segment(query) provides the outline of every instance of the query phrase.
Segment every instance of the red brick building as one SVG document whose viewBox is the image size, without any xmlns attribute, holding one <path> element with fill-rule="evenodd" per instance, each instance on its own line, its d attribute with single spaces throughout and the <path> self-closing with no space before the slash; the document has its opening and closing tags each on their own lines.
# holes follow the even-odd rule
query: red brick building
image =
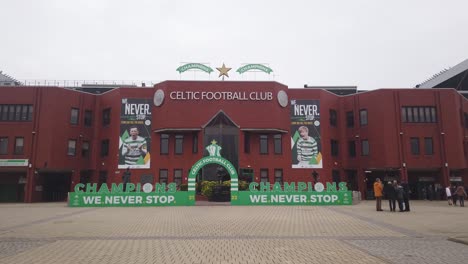
<svg viewBox="0 0 468 264">
<path fill-rule="evenodd" d="M 192 165 L 207 154 L 205 148 L 214 138 L 222 148 L 221 154 L 237 167 L 240 178 L 251 181 L 314 181 L 312 174 L 316 171 L 319 181 L 346 181 L 351 189 L 361 191 L 364 196 L 370 196 L 371 185 L 377 176 L 387 181 L 394 179 L 409 183 L 414 199 L 423 198 L 423 189 L 431 187 L 434 191 L 451 183 L 467 183 L 468 101 L 454 89 L 383 89 L 340 96 L 323 89 L 293 89 L 275 82 L 187 81 L 166 81 L 149 88 L 116 88 L 101 94 L 94 94 L 59 87 L 1 86 L 0 109 L 0 201 L 19 201 L 32 202 L 64 200 L 67 192 L 80 182 L 121 183 L 125 167 L 132 167 L 131 182 L 171 182 L 184 183 Z M 318 152 L 312 153 L 316 163 L 300 162 L 298 125 L 307 124 L 318 146 Z M 138 124 L 138 132 L 145 140 L 144 153 L 134 166 L 124 157 L 132 124 Z M 218 175 L 215 167 L 207 167 L 200 178 L 212 179 Z M 293 118 L 294 113 L 308 113 L 302 121 Z M 123 111 L 136 115 L 136 119 L 126 119 Z"/>
</svg>

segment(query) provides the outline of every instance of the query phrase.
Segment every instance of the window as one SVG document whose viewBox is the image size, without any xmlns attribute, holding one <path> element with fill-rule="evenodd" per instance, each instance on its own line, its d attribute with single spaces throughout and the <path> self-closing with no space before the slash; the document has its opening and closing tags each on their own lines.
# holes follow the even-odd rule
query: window
<svg viewBox="0 0 468 264">
<path fill-rule="evenodd" d="M 369 144 L 368 140 L 362 140 L 361 143 L 361 150 L 362 154 L 360 155 L 364 156 L 368 156 L 369 154 Z"/>
<path fill-rule="evenodd" d="M 425 151 L 425 155 L 432 155 L 434 154 L 433 149 L 433 141 L 432 137 L 425 137 L 424 140 Z"/>
<path fill-rule="evenodd" d="M 70 123 L 76 125 L 78 124 L 79 116 L 79 109 L 77 108 L 72 108 L 71 111 Z"/>
<path fill-rule="evenodd" d="M 260 135 L 260 154 L 268 154 L 268 136 L 266 135 Z"/>
<path fill-rule="evenodd" d="M 85 126 L 90 127 L 92 126 L 92 111 L 90 110 L 85 110 L 84 117 L 84 124 Z"/>
<path fill-rule="evenodd" d="M 276 169 L 274 170 L 275 176 L 275 182 L 280 182 L 278 183 L 283 184 L 283 170 L 281 169 Z"/>
<path fill-rule="evenodd" d="M 181 185 L 182 181 L 182 169 L 174 169 L 174 181 L 176 184 L 178 188 Z"/>
<path fill-rule="evenodd" d="M 244 135 L 244 152 L 246 153 L 250 153 L 250 134 L 249 132 L 245 132 Z"/>
<path fill-rule="evenodd" d="M 360 112 L 360 126 L 366 126 L 368 123 L 368 117 L 367 110 L 365 109 L 361 109 Z"/>
<path fill-rule="evenodd" d="M 346 123 L 348 128 L 350 128 L 354 127 L 354 116 L 353 111 L 350 111 L 346 112 Z"/>
<path fill-rule="evenodd" d="M 108 156 L 109 150 L 109 139 L 105 139 L 107 140 L 102 140 L 101 143 L 101 157 L 103 157 Z"/>
<path fill-rule="evenodd" d="M 198 134 L 194 134 L 193 137 L 192 153 L 198 153 Z"/>
<path fill-rule="evenodd" d="M 348 141 L 348 145 L 349 155 L 351 157 L 355 157 L 356 155 L 356 145 L 354 140 L 352 141 Z"/>
<path fill-rule="evenodd" d="M 89 142 L 87 141 L 83 141 L 82 146 L 82 157 L 86 158 L 89 157 Z"/>
<path fill-rule="evenodd" d="M 168 170 L 166 169 L 160 169 L 159 174 L 159 183 L 166 183 L 167 185 L 168 181 Z"/>
<path fill-rule="evenodd" d="M 24 137 L 16 137 L 15 139 L 15 143 L 14 154 L 19 155 L 24 154 Z"/>
<path fill-rule="evenodd" d="M 68 140 L 68 146 L 67 155 L 71 156 L 75 156 L 76 154 L 76 140 Z"/>
<path fill-rule="evenodd" d="M 160 154 L 168 154 L 169 152 L 169 135 L 167 134 L 161 134 L 160 139 Z"/>
<path fill-rule="evenodd" d="M 8 105 L 4 104 L 4 105 L 0 104 L 0 121 L 32 121 L 32 105 L 21 105 L 23 104 Z"/>
<path fill-rule="evenodd" d="M 419 155 L 420 154 L 419 139 L 420 138 L 412 137 L 410 139 L 411 154 L 415 155 Z"/>
<path fill-rule="evenodd" d="M 403 123 L 436 123 L 437 121 L 436 112 L 436 108 L 431 106 L 405 106 L 401 108 L 401 119 Z"/>
<path fill-rule="evenodd" d="M 111 109 L 109 108 L 105 109 L 104 109 L 102 113 L 102 125 L 105 126 L 109 125 L 110 123 L 110 121 Z"/>
<path fill-rule="evenodd" d="M 268 173 L 268 169 L 260 169 L 260 181 L 263 182 L 269 182 Z"/>
<path fill-rule="evenodd" d="M 274 153 L 277 154 L 282 154 L 282 136 L 281 134 L 277 134 L 275 135 L 274 136 Z"/>
<path fill-rule="evenodd" d="M 330 118 L 330 125 L 336 127 L 337 125 L 337 114 L 336 110 L 332 109 L 329 110 Z"/>
<path fill-rule="evenodd" d="M 0 155 L 3 155 L 8 154 L 8 137 L 0 137 Z"/>
<path fill-rule="evenodd" d="M 339 153 L 338 142 L 337 140 L 333 140 L 332 138 L 331 143 L 331 155 L 337 157 Z"/>
<path fill-rule="evenodd" d="M 183 140 L 184 136 L 182 135 L 175 135 L 175 154 L 183 154 Z"/>
</svg>

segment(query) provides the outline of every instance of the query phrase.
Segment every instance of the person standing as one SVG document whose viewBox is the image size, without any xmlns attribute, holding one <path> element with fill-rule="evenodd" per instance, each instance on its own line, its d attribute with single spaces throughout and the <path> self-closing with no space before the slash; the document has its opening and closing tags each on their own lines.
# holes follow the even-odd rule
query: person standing
<svg viewBox="0 0 468 264">
<path fill-rule="evenodd" d="M 452 199 L 453 205 L 456 206 L 457 204 L 458 197 L 457 196 L 456 189 L 457 191 L 456 186 L 452 185 L 451 189 Z"/>
<path fill-rule="evenodd" d="M 382 198 L 383 194 L 383 187 L 381 182 L 379 178 L 376 178 L 376 179 L 373 186 L 374 190 L 374 195 L 376 199 L 376 210 L 379 211 L 383 211 L 381 205 Z"/>
<path fill-rule="evenodd" d="M 456 190 L 456 193 L 458 197 L 459 203 L 461 207 L 464 207 L 464 200 L 467 196 L 467 192 L 466 194 L 464 187 L 461 185 L 459 185 Z"/>
<path fill-rule="evenodd" d="M 386 194 L 389 201 L 389 203 L 390 211 L 395 212 L 396 208 L 396 187 L 396 181 L 393 181 L 393 184 L 392 182 L 388 182 L 388 185 L 386 190 Z"/>
<path fill-rule="evenodd" d="M 445 192 L 446 190 L 446 195 L 449 206 L 452 206 L 453 205 L 452 200 L 452 196 L 450 188 L 450 185 L 446 187 Z"/>
<path fill-rule="evenodd" d="M 400 185 L 403 187 L 403 197 L 404 207 L 404 211 L 409 212 L 410 210 L 409 197 L 410 193 L 409 184 L 405 182 Z"/>
</svg>

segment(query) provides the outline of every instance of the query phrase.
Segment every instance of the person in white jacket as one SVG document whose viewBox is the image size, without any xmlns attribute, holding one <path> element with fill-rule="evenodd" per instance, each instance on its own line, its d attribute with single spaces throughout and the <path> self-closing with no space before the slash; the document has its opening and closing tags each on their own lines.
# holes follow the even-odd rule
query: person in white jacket
<svg viewBox="0 0 468 264">
<path fill-rule="evenodd" d="M 452 196 L 450 188 L 450 184 L 449 186 L 447 186 L 445 190 L 446 190 L 446 194 L 448 202 L 448 203 L 450 206 L 453 205 L 452 202 Z"/>
</svg>

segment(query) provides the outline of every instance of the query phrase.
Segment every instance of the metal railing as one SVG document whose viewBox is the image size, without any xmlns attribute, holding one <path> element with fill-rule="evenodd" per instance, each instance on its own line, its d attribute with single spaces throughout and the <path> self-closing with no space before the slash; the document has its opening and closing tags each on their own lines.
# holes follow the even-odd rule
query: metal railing
<svg viewBox="0 0 468 264">
<path fill-rule="evenodd" d="M 70 87 L 96 87 L 105 86 L 103 87 L 110 86 L 108 87 L 117 86 L 115 87 L 124 86 L 150 87 L 152 87 L 160 81 L 150 80 L 52 80 L 30 79 L 24 80 L 18 80 L 21 84 L 19 85 L 32 86 L 47 86 Z"/>
</svg>

